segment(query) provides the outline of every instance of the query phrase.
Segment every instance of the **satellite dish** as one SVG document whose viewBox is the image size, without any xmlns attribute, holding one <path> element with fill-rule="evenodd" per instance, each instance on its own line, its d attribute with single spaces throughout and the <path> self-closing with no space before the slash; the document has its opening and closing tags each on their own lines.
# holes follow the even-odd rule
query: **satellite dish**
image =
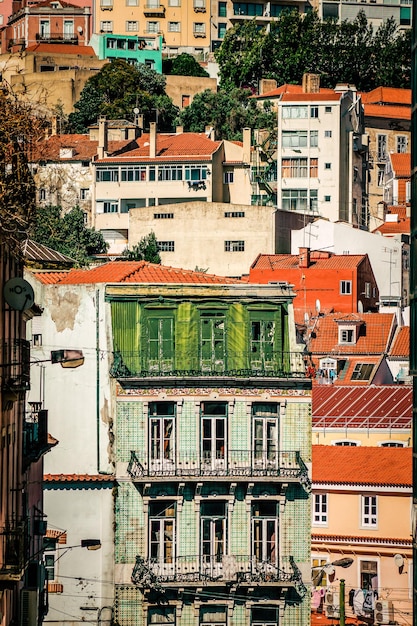
<svg viewBox="0 0 417 626">
<path fill-rule="evenodd" d="M 400 554 L 395 554 L 394 556 L 394 560 L 395 564 L 398 568 L 402 567 L 404 564 L 404 559 L 402 555 Z"/>
<path fill-rule="evenodd" d="M 308 324 L 309 320 L 309 315 L 306 311 L 304 315 L 304 320 L 305 324 Z"/>
<path fill-rule="evenodd" d="M 137 115 L 139 114 L 139 108 L 135 107 L 133 110 L 134 114 Z"/>
<path fill-rule="evenodd" d="M 32 286 L 27 281 L 19 277 L 8 280 L 4 286 L 3 293 L 5 300 L 13 310 L 24 311 L 30 308 L 34 302 L 34 292 Z"/>
<path fill-rule="evenodd" d="M 83 30 L 81 26 L 78 26 L 77 28 L 77 32 L 80 34 L 82 34 Z"/>
<path fill-rule="evenodd" d="M 359 313 L 363 313 L 364 311 L 363 305 L 362 301 L 358 301 L 357 308 Z"/>
<path fill-rule="evenodd" d="M 316 308 L 317 313 L 319 313 L 321 309 L 321 304 L 319 299 L 317 299 L 316 302 L 315 306 Z"/>
</svg>

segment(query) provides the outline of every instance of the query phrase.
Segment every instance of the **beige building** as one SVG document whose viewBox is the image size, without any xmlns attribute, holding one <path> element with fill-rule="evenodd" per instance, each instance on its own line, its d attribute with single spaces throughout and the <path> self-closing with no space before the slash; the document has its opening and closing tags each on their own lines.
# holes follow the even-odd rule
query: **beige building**
<svg viewBox="0 0 417 626">
<path fill-rule="evenodd" d="M 366 623 L 409 625 L 412 612 L 412 550 L 410 514 L 412 495 L 412 448 L 357 447 L 337 446 L 313 446 L 312 533 L 312 574 L 313 584 L 312 603 L 313 611 L 322 611 L 327 617 L 338 618 L 340 614 L 340 580 L 345 580 L 346 616 L 366 617 Z M 335 564 L 342 558 L 351 560 L 351 565 L 344 570 Z"/>
</svg>

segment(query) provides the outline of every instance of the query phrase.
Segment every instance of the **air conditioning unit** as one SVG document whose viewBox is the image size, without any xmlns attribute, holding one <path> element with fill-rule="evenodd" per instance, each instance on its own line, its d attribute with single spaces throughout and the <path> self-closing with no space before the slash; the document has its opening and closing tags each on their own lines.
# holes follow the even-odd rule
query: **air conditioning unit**
<svg viewBox="0 0 417 626">
<path fill-rule="evenodd" d="M 339 607 L 339 591 L 333 591 L 327 590 L 325 596 L 325 604 L 331 605 L 337 607 Z"/>
<path fill-rule="evenodd" d="M 374 621 L 379 624 L 389 624 L 394 621 L 394 613 L 393 602 L 386 600 L 378 600 L 375 604 Z"/>
<path fill-rule="evenodd" d="M 20 619 L 20 626 L 37 626 L 38 622 L 38 607 L 37 590 L 22 589 L 21 594 Z"/>
</svg>

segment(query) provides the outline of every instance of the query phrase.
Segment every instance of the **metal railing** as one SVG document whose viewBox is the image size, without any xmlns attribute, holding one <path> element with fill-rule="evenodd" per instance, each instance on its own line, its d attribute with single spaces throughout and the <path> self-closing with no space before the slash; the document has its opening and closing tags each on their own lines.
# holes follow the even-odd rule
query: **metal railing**
<svg viewBox="0 0 417 626">
<path fill-rule="evenodd" d="M 55 43 L 59 43 L 64 42 L 62 43 L 76 44 L 78 43 L 78 39 L 77 35 L 73 34 L 61 33 L 36 33 L 36 41 L 41 42 Z"/>
<path fill-rule="evenodd" d="M 281 451 L 272 458 L 255 458 L 253 452 L 249 450 L 229 450 L 223 458 L 212 458 L 201 456 L 196 452 L 179 452 L 175 458 L 170 459 L 152 460 L 147 458 L 143 452 L 132 451 L 127 471 L 133 480 L 151 477 L 237 477 L 267 477 L 298 479 L 303 483 L 308 477 L 308 471 L 298 451 Z"/>
<path fill-rule="evenodd" d="M 22 339 L 13 339 L 15 340 L 1 342 L 1 352 L 0 371 L 2 390 L 27 391 L 30 387 L 30 345 L 29 341 Z"/>
<path fill-rule="evenodd" d="M 2 527 L 0 527 L 0 580 L 20 580 L 26 562 L 28 543 L 28 529 L 27 520 L 13 520 L 8 522 Z"/>
<path fill-rule="evenodd" d="M 282 570 L 275 561 L 260 560 L 253 556 L 211 555 L 197 555 L 172 558 L 170 562 L 162 562 L 155 559 L 144 559 L 140 556 L 136 556 L 136 561 L 132 574 L 132 582 L 139 586 L 159 589 L 163 583 L 181 583 L 233 581 L 239 584 L 252 583 L 295 583 L 298 575 L 289 561 L 289 571 Z"/>
</svg>

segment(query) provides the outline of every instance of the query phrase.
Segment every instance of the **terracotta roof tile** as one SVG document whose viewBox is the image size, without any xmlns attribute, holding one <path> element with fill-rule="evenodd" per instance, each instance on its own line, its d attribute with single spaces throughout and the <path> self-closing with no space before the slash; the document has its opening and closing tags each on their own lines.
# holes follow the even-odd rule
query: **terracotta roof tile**
<svg viewBox="0 0 417 626">
<path fill-rule="evenodd" d="M 321 89 L 319 93 L 298 93 L 292 94 L 288 93 L 284 93 L 281 99 L 282 102 L 288 102 L 286 101 L 297 102 L 307 102 L 312 101 L 316 102 L 323 101 L 341 101 L 342 93 L 336 93 L 332 90 L 329 90 L 329 92 L 322 92 Z"/>
<path fill-rule="evenodd" d="M 402 106 L 387 105 L 373 104 L 364 104 L 364 113 L 365 117 L 377 117 L 381 118 L 394 119 L 411 120 L 411 107 L 409 108 Z"/>
<path fill-rule="evenodd" d="M 315 329 L 315 336 L 310 339 L 309 350 L 316 355 L 368 355 L 376 354 L 380 355 L 387 352 L 396 321 L 395 314 L 391 313 L 370 313 L 346 315 L 338 313 L 319 317 Z M 356 343 L 348 344 L 339 344 L 339 324 L 344 322 L 349 323 L 349 321 L 355 323 L 360 322 L 360 332 Z"/>
<path fill-rule="evenodd" d="M 380 226 L 372 232 L 378 232 L 384 235 L 405 234 L 410 234 L 411 227 L 410 218 L 406 218 L 397 222 L 385 222 Z"/>
<path fill-rule="evenodd" d="M 312 397 L 313 428 L 338 428 L 407 429 L 411 429 L 412 411 L 412 385 L 371 385 L 366 387 L 348 386 L 343 388 L 331 385 L 314 386 Z"/>
<path fill-rule="evenodd" d="M 343 386 L 356 385 L 360 386 L 369 385 L 372 383 L 373 379 L 377 372 L 378 366 L 381 362 L 383 358 L 382 356 L 375 356 L 363 355 L 359 357 L 349 356 L 347 368 L 344 372 L 343 377 L 336 378 L 333 384 L 336 386 Z M 357 365 L 360 364 L 372 365 L 374 366 L 368 379 L 364 380 L 352 380 L 352 375 Z M 319 383 L 317 378 L 312 382 Z"/>
<path fill-rule="evenodd" d="M 364 536 L 354 535 L 345 535 L 323 534 L 312 533 L 312 541 L 316 542 L 320 541 L 333 542 L 356 543 L 371 543 L 375 545 L 387 544 L 391 544 L 412 545 L 412 540 L 409 538 L 387 537 L 376 537 L 373 535 Z"/>
<path fill-rule="evenodd" d="M 411 178 L 411 153 L 391 153 L 390 156 L 391 161 L 394 174 L 396 178 L 401 177 Z"/>
<path fill-rule="evenodd" d="M 326 253 L 320 253 L 319 251 L 310 253 L 310 264 L 308 268 L 303 268 L 303 270 L 334 270 L 358 267 L 367 255 L 338 255 Z M 299 269 L 299 255 L 283 254 L 260 254 L 255 260 L 250 269 L 259 270 Z"/>
<path fill-rule="evenodd" d="M 25 50 L 25 54 L 30 52 L 42 54 L 59 54 L 88 57 L 91 57 L 98 60 L 94 50 L 91 46 L 87 46 L 79 45 L 75 46 L 71 44 L 52 44 L 40 43 L 27 47 Z"/>
<path fill-rule="evenodd" d="M 44 482 L 69 482 L 67 483 L 76 482 L 93 482 L 97 483 L 102 482 L 108 482 L 114 480 L 114 476 L 110 475 L 105 475 L 71 474 L 44 474 L 43 479 Z"/>
<path fill-rule="evenodd" d="M 411 106 L 411 89 L 404 89 L 380 86 L 369 92 L 362 92 L 361 96 L 363 103 L 384 104 L 399 104 Z"/>
<path fill-rule="evenodd" d="M 354 484 L 360 485 L 401 486 L 412 487 L 412 451 L 411 447 L 403 448 L 393 448 L 362 446 L 318 446 L 312 445 L 312 473 L 313 483 Z"/>
<path fill-rule="evenodd" d="M 398 357 L 409 358 L 410 350 L 410 326 L 404 326 L 397 328 L 389 355 L 392 357 Z"/>
<path fill-rule="evenodd" d="M 38 281 L 44 284 L 55 284 L 60 282 L 60 280 L 66 276 L 67 272 L 65 272 L 35 271 L 31 270 L 32 273 Z"/>
<path fill-rule="evenodd" d="M 276 98 L 284 93 L 289 94 L 302 94 L 303 90 L 302 85 L 284 84 L 279 87 L 259 95 L 253 96 L 251 97 L 261 99 Z M 334 90 L 326 88 L 320 88 L 320 94 L 334 94 Z"/>
<path fill-rule="evenodd" d="M 64 135 L 55 135 L 51 136 L 46 140 L 38 142 L 33 152 L 32 161 L 58 161 L 58 162 L 91 160 L 96 156 L 98 147 L 98 141 L 90 140 L 89 135 L 79 134 L 68 134 Z M 124 149 L 132 143 L 132 140 L 125 140 L 121 141 L 109 141 L 108 148 L 108 152 L 112 154 Z M 60 150 L 64 148 L 73 149 L 73 154 L 61 159 Z"/>
<path fill-rule="evenodd" d="M 235 284 L 241 281 L 237 279 L 227 278 L 195 271 L 174 268 L 142 261 L 114 261 L 89 269 L 75 269 L 65 273 L 58 280 L 57 273 L 53 273 L 52 284 L 78 284 L 101 283 L 175 283 L 180 284 L 184 283 L 207 284 Z M 48 279 L 48 273 L 34 273 L 37 279 L 45 284 Z"/>
</svg>

